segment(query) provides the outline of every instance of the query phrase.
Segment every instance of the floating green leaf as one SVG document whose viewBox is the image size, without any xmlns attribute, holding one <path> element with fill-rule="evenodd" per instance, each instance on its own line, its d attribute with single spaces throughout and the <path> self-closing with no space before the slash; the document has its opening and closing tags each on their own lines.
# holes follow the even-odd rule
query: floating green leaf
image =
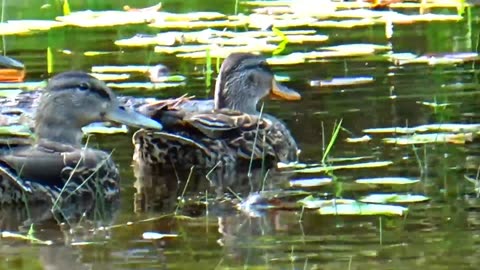
<svg viewBox="0 0 480 270">
<path fill-rule="evenodd" d="M 308 179 L 298 179 L 290 180 L 289 184 L 290 184 L 291 187 L 316 187 L 326 185 L 331 183 L 333 179 L 329 178 L 310 178 Z"/>
<path fill-rule="evenodd" d="M 128 129 L 126 125 L 121 125 L 120 127 L 108 126 L 104 125 L 106 124 L 98 123 L 94 123 L 81 128 L 84 134 L 110 134 L 127 133 Z"/>
<path fill-rule="evenodd" d="M 356 183 L 363 184 L 379 184 L 384 185 L 382 184 L 389 185 L 398 185 L 411 184 L 416 183 L 420 181 L 419 179 L 414 179 L 402 177 L 380 177 L 376 178 L 364 178 L 355 180 Z"/>
<path fill-rule="evenodd" d="M 24 125 L 9 125 L 7 126 L 0 126 L 0 135 L 17 136 L 27 137 L 32 135 L 32 132 L 28 126 Z"/>
<path fill-rule="evenodd" d="M 371 194 L 360 198 L 360 201 L 370 203 L 412 203 L 428 201 L 430 199 L 427 197 L 422 195 L 400 194 Z"/>
<path fill-rule="evenodd" d="M 319 214 L 324 215 L 357 215 L 361 216 L 368 215 L 396 215 L 401 216 L 405 214 L 408 210 L 408 208 L 394 205 L 374 204 L 358 202 L 352 202 L 354 203 L 342 204 L 338 204 L 326 206 L 321 207 L 318 211 Z"/>
<path fill-rule="evenodd" d="M 316 173 L 329 171 L 343 169 L 354 169 L 371 168 L 384 167 L 393 164 L 393 162 L 391 161 L 376 161 L 374 162 L 370 162 L 351 164 L 349 164 L 328 166 L 308 167 L 310 168 L 299 169 L 295 170 L 295 172 L 302 173 Z"/>
</svg>

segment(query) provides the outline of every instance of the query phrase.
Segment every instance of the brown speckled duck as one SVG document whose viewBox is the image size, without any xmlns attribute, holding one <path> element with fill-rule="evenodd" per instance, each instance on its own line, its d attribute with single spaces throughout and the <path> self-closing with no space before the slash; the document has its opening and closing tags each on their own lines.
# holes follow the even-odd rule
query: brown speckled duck
<svg viewBox="0 0 480 270">
<path fill-rule="evenodd" d="M 83 134 L 81 128 L 90 123 L 100 121 L 113 121 L 135 126 L 159 130 L 163 127 L 160 123 L 137 113 L 128 112 L 120 108 L 116 96 L 103 82 L 83 72 L 76 72 L 72 71 L 59 74 L 51 78 L 40 100 L 35 117 L 35 143 L 29 146 L 3 150 L 0 154 L 0 203 L 21 203 L 43 201 L 49 203 L 65 200 L 69 198 L 84 198 L 93 199 L 99 196 L 107 200 L 115 197 L 119 190 L 119 172 L 109 154 L 99 150 L 87 148 L 81 144 Z"/>
<path fill-rule="evenodd" d="M 257 111 L 257 104 L 263 97 L 270 96 L 287 100 L 297 100 L 301 98 L 300 94 L 278 83 L 275 79 L 272 71 L 263 57 L 249 53 L 233 53 L 223 63 L 216 82 L 214 101 L 193 101 L 183 98 L 166 102 L 162 101 L 148 105 L 143 108 L 144 112 L 153 119 L 160 122 L 164 125 L 164 130 L 160 132 L 147 129 L 141 129 L 134 134 L 133 141 L 135 148 L 134 160 L 141 164 L 157 167 L 167 166 L 190 167 L 194 165 L 198 168 L 228 167 L 233 168 L 239 165 L 261 162 L 273 167 L 278 162 L 292 162 L 297 161 L 299 150 L 295 141 L 290 132 L 283 122 L 273 116 Z"/>
</svg>

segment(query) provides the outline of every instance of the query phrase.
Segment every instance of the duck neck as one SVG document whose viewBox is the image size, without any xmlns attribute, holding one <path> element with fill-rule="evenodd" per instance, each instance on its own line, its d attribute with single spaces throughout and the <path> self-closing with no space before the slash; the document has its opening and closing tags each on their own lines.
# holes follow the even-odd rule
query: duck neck
<svg viewBox="0 0 480 270">
<path fill-rule="evenodd" d="M 69 113 L 69 110 L 61 106 L 50 105 L 45 103 L 41 103 L 38 108 L 35 120 L 35 132 L 37 141 L 44 140 L 66 144 L 78 147 L 81 146 L 82 136 L 83 138 L 82 126 L 79 126 L 76 117 L 73 113 Z"/>
<path fill-rule="evenodd" d="M 242 85 L 238 82 L 227 83 L 223 84 L 222 80 L 217 80 L 215 91 L 214 104 L 215 102 L 215 109 L 227 109 L 239 111 L 245 113 L 254 115 L 259 114 L 256 107 L 259 100 L 259 98 L 255 96 L 249 95 L 250 91 L 246 91 L 245 89 L 241 89 Z M 238 91 L 239 88 L 242 91 Z M 234 85 L 239 84 L 241 85 Z"/>
</svg>

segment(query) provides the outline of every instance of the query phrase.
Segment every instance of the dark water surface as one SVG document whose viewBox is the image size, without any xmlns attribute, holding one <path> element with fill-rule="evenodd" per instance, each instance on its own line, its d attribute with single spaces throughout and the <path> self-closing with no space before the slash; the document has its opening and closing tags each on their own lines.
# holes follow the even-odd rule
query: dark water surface
<svg viewBox="0 0 480 270">
<path fill-rule="evenodd" d="M 128 224 L 93 234 L 79 229 L 75 233 L 50 225 L 37 226 L 35 234 L 39 239 L 55 241 L 53 246 L 31 245 L 22 241 L 2 239 L 0 246 L 0 269 L 247 269 L 476 269 L 480 263 L 480 206 L 474 185 L 463 178 L 465 173 L 475 174 L 475 170 L 467 169 L 467 157 L 474 158 L 479 151 L 477 144 L 459 145 L 442 143 L 433 145 L 399 146 L 385 145 L 378 134 L 368 143 L 345 143 L 346 137 L 362 137 L 364 128 L 416 125 L 430 123 L 476 122 L 480 95 L 476 63 L 438 66 L 418 65 L 395 66 L 384 60 L 349 58 L 299 65 L 274 67 L 275 73 L 291 77 L 287 85 L 300 91 L 304 98 L 299 102 L 268 101 L 264 110 L 286 121 L 302 149 L 302 161 L 320 161 L 335 124 L 341 119 L 343 128 L 331 152 L 330 157 L 372 156 L 369 160 L 392 160 L 394 165 L 383 168 L 336 171 L 337 184 L 312 190 L 327 196 L 355 198 L 374 192 L 396 192 L 422 194 L 431 198 L 428 202 L 409 205 L 409 213 L 404 217 L 366 216 L 362 217 L 320 216 L 314 211 L 275 210 L 245 213 L 222 204 L 206 207 L 193 207 L 180 210 L 192 218 L 160 218 L 164 214 L 172 213 L 177 205 L 176 198 L 182 191 L 188 172 L 179 172 L 180 186 L 175 175 L 140 176 L 142 181 L 136 180 L 131 164 L 133 151 L 131 135 L 95 136 L 94 145 L 107 151 L 115 149 L 113 156 L 122 171 L 122 199 L 120 209 L 111 224 Z M 172 97 L 186 92 L 206 98 L 202 61 L 181 60 L 171 56 L 153 53 L 151 48 L 122 50 L 113 45 L 113 40 L 130 37 L 137 33 L 157 33 L 146 26 L 126 26 L 122 27 L 95 29 L 65 28 L 32 35 L 6 37 L 6 48 L 9 55 L 25 63 L 28 71 L 28 81 L 46 77 L 46 47 L 54 48 L 55 72 L 73 69 L 90 70 L 92 65 L 165 64 L 174 72 L 187 76 L 186 87 L 144 92 L 129 90 L 123 93 L 145 96 Z M 393 39 L 386 41 L 383 26 L 325 30 L 318 31 L 331 37 L 324 45 L 359 43 L 391 44 L 394 52 L 425 54 L 463 52 L 476 52 L 478 45 L 478 12 L 474 9 L 470 32 L 468 21 L 424 23 L 396 26 Z M 44 1 L 7 1 L 5 19 L 50 19 L 60 12 L 54 3 L 49 9 L 40 9 Z M 228 14 L 234 13 L 234 1 L 180 1 L 164 1 L 165 9 L 172 12 L 205 11 L 218 11 Z M 402 176 L 422 179 L 419 183 L 404 187 L 359 186 L 353 183 L 354 179 L 377 176 Z M 374 82 L 355 86 L 311 87 L 311 81 L 370 75 Z M 132 1 L 71 1 L 72 10 L 88 9 L 118 9 Z M 186 198 L 203 197 L 208 187 L 208 182 L 192 180 L 187 187 Z M 176 234 L 180 236 L 156 241 L 142 240 L 142 234 L 149 231 Z M 286 179 L 271 177 L 265 181 L 270 188 L 285 187 Z M 433 109 L 418 102 L 452 103 L 445 109 Z M 109 55 L 85 56 L 84 51 L 115 51 Z M 134 1 L 138 7 L 152 5 L 156 1 Z M 295 175 L 290 178 L 322 177 L 318 175 Z M 95 240 L 98 244 L 70 245 Z M 71 55 L 62 54 L 58 50 L 71 50 Z M 8 215 L 3 222 L 8 223 Z"/>
</svg>

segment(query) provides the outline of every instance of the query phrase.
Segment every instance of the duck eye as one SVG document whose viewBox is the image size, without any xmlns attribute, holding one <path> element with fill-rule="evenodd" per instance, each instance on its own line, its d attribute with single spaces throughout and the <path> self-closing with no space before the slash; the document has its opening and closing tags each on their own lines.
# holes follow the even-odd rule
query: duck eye
<svg viewBox="0 0 480 270">
<path fill-rule="evenodd" d="M 90 89 L 90 86 L 88 82 L 81 82 L 78 87 L 79 87 L 80 90 L 86 90 Z"/>
</svg>

